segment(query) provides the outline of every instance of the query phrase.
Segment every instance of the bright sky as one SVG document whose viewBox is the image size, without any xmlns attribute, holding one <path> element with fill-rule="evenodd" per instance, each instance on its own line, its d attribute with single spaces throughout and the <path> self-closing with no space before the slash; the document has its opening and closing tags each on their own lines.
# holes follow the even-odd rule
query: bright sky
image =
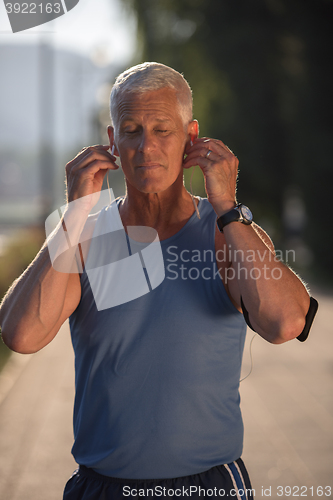
<svg viewBox="0 0 333 500">
<path fill-rule="evenodd" d="M 94 58 L 98 57 L 101 63 L 119 63 L 123 65 L 130 61 L 135 49 L 136 35 L 136 22 L 132 15 L 125 10 L 120 0 L 80 0 L 77 6 L 67 13 L 55 20 L 43 25 L 18 33 L 12 34 L 4 3 L 0 1 L 0 45 L 14 44 L 25 44 L 38 43 L 42 37 L 57 47 L 74 51 Z"/>
</svg>

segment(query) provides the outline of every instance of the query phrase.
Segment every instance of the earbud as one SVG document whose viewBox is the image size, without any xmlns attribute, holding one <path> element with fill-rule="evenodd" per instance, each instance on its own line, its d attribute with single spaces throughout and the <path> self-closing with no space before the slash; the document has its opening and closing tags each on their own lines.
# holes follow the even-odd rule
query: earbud
<svg viewBox="0 0 333 500">
<path fill-rule="evenodd" d="M 190 144 L 192 147 L 197 136 L 194 134 L 190 134 Z"/>
</svg>

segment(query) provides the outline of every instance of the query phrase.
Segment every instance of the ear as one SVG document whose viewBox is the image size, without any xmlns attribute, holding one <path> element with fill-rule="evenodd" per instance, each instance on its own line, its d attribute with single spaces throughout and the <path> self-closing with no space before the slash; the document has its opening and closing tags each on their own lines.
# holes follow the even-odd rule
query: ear
<svg viewBox="0 0 333 500">
<path fill-rule="evenodd" d="M 199 136 L 199 124 L 197 120 L 193 120 L 189 123 L 188 128 L 188 133 L 190 137 L 190 139 L 193 145 L 194 140 Z"/>
<path fill-rule="evenodd" d="M 115 145 L 114 132 L 114 127 L 112 126 L 108 126 L 107 129 L 107 131 L 109 139 L 111 152 L 114 147 L 113 153 L 115 156 L 119 156 L 119 155 L 116 144 Z"/>
</svg>

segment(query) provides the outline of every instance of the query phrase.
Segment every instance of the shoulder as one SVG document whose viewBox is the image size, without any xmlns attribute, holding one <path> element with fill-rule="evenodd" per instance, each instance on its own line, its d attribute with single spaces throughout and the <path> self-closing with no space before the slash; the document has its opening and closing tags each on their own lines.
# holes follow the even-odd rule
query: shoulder
<svg viewBox="0 0 333 500">
<path fill-rule="evenodd" d="M 209 218 L 217 219 L 216 218 L 216 214 L 213 207 L 207 198 L 202 198 L 197 196 L 193 198 L 198 200 L 197 206 L 200 217 L 200 219 Z"/>
</svg>

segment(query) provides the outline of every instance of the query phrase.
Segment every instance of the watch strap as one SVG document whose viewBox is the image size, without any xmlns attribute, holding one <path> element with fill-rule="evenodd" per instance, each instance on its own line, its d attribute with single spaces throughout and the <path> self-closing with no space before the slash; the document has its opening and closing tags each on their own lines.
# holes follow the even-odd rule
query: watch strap
<svg viewBox="0 0 333 500">
<path fill-rule="evenodd" d="M 217 224 L 220 231 L 221 232 L 223 232 L 223 228 L 227 225 L 232 222 L 238 221 L 241 217 L 238 207 L 239 206 L 238 204 L 235 208 L 229 211 L 221 216 L 217 219 Z"/>
</svg>

